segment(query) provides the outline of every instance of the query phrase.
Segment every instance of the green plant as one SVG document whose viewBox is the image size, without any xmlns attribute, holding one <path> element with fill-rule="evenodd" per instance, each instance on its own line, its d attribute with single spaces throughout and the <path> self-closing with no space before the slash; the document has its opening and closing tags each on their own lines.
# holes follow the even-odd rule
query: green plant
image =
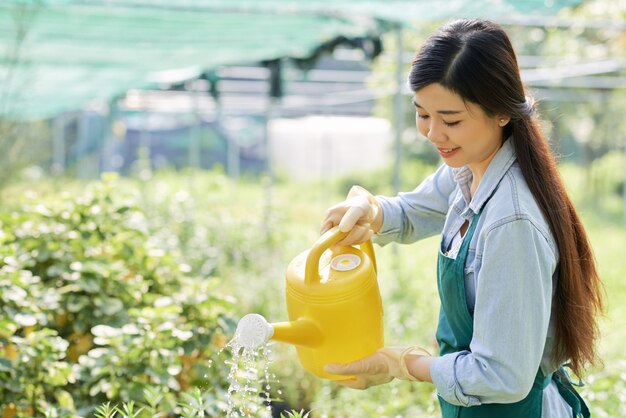
<svg viewBox="0 0 626 418">
<path fill-rule="evenodd" d="M 100 405 L 95 408 L 95 414 L 96 418 L 113 418 L 116 414 L 117 410 L 116 406 L 111 407 L 110 402 L 106 402 L 105 404 Z"/>
<path fill-rule="evenodd" d="M 155 388 L 151 387 L 146 387 L 143 391 L 144 400 L 146 404 L 145 410 L 149 413 L 149 418 L 156 418 L 161 415 L 158 411 L 159 405 L 164 397 L 160 389 Z"/>
<path fill-rule="evenodd" d="M 308 418 L 311 411 L 309 411 L 305 413 L 303 409 L 299 410 L 301 411 L 294 411 L 296 410 L 288 411 L 286 412 L 286 416 L 283 412 L 281 415 L 281 418 Z"/>
<path fill-rule="evenodd" d="M 116 407 L 115 406 L 115 410 L 123 417 L 121 418 L 138 418 L 143 408 L 139 408 L 136 412 L 135 409 L 135 405 L 133 401 L 131 401 L 127 403 L 123 403 L 122 408 Z"/>
<path fill-rule="evenodd" d="M 47 204 L 24 205 L 21 210 L 0 214 L 0 375 L 0 403 L 13 402 L 17 416 L 31 416 L 58 406 L 60 413 L 88 411 L 100 403 L 108 401 L 137 402 L 143 400 L 145 388 L 157 387 L 164 396 L 150 406 L 160 402 L 166 413 L 172 413 L 176 400 L 187 388 L 207 384 L 217 390 L 225 384 L 225 367 L 208 367 L 209 362 L 224 345 L 235 324 L 231 316 L 232 302 L 216 293 L 217 281 L 209 277 L 191 276 L 175 246 L 164 249 L 148 234 L 151 227 L 132 193 L 121 193 L 114 178 L 85 189 L 80 195 L 53 199 Z M 126 414 L 138 414 L 132 408 Z"/>
<path fill-rule="evenodd" d="M 208 393 L 203 393 L 199 388 L 195 388 L 191 393 L 183 393 L 182 400 L 179 404 L 181 416 L 184 418 L 203 417 L 208 413 L 216 411 L 211 411 L 212 407 L 215 403 L 214 397 Z"/>
<path fill-rule="evenodd" d="M 200 413 L 190 407 L 197 387 L 208 404 L 204 417 L 225 416 L 229 350 L 218 353 L 234 330 L 236 319 L 245 313 L 260 312 L 271 321 L 287 320 L 283 285 L 285 269 L 290 260 L 313 243 L 325 208 L 344 197 L 346 181 L 306 184 L 282 184 L 272 190 L 271 238 L 264 235 L 261 185 L 243 182 L 236 184 L 218 174 L 197 172 L 191 185 L 188 178 L 174 173 L 159 173 L 149 185 L 118 178 L 104 194 L 102 184 L 69 186 L 64 197 L 46 183 L 36 185 L 37 197 L 17 187 L 0 208 L 0 403 L 13 417 L 54 416 L 93 416 L 99 404 L 120 405 L 131 400 L 143 409 L 140 418 L 161 418 Z M 312 417 L 397 416 L 437 417 L 439 413 L 435 391 L 431 385 L 400 382 L 357 392 L 307 374 L 299 363 L 293 346 L 273 343 L 269 372 L 272 402 L 297 412 L 303 407 Z M 602 328 L 601 352 L 607 369 L 591 369 L 583 394 L 595 416 L 626 416 L 622 341 L 626 338 L 625 328 L 615 326 L 626 313 L 623 256 L 626 230 L 613 220 L 622 218 L 621 195 L 601 195 L 600 209 L 611 201 L 611 218 L 590 209 L 582 211 L 607 290 L 609 311 Z M 379 282 L 385 308 L 385 340 L 390 344 L 430 344 L 436 326 L 437 298 L 435 275 L 437 237 L 408 246 L 376 248 L 379 265 Z M 72 371 L 65 386 L 53 386 L 34 362 L 22 371 L 21 353 L 28 347 L 27 334 L 46 329 L 57 332 L 32 341 L 49 364 L 67 363 Z M 584 196 L 584 171 L 573 164 L 563 168 L 578 205 Z M 100 309 L 95 300 L 121 300 L 122 308 L 114 313 L 106 305 L 92 321 L 80 326 L 90 338 L 70 339 L 80 322 L 90 321 L 86 311 Z M 263 396 L 250 398 L 249 412 L 253 417 L 266 413 Z M 382 183 L 382 174 L 351 178 L 366 187 Z M 82 341 L 88 348 L 73 361 L 68 354 Z M 103 223 L 104 237 L 86 227 L 90 223 Z M 75 313 L 68 309 L 80 297 L 85 297 L 83 308 Z M 97 269 L 88 266 L 106 251 L 117 256 L 99 260 Z M 35 404 L 24 399 L 23 393 L 38 393 Z M 57 337 L 69 343 L 63 357 Z M 108 213 L 95 220 L 94 205 Z M 92 281 L 101 287 L 99 292 L 86 292 Z M 19 372 L 29 372 L 30 379 L 14 380 Z M 422 168 L 415 170 L 415 182 L 421 178 Z M 311 204 L 311 196 L 319 196 L 317 204 Z M 141 296 L 129 297 L 137 288 Z M 135 278 L 127 283 L 118 277 Z M 114 409 L 110 416 L 121 416 Z"/>
</svg>

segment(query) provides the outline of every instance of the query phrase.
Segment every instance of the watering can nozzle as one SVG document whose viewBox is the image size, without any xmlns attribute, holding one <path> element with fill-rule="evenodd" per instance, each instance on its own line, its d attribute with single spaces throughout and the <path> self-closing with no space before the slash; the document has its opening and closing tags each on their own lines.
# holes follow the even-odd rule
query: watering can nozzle
<svg viewBox="0 0 626 418">
<path fill-rule="evenodd" d="M 274 334 L 274 328 L 268 323 L 264 317 L 258 314 L 246 314 L 238 323 L 235 334 L 236 339 L 241 346 L 247 349 L 255 349 L 264 345 Z"/>
<path fill-rule="evenodd" d="M 323 340 L 322 334 L 316 324 L 309 319 L 303 318 L 294 321 L 286 322 L 268 323 L 264 317 L 258 314 L 247 314 L 238 323 L 235 333 L 235 339 L 240 346 L 246 349 L 256 349 L 262 346 L 271 339 L 276 341 L 285 342 L 290 344 L 314 347 L 318 346 Z"/>
</svg>

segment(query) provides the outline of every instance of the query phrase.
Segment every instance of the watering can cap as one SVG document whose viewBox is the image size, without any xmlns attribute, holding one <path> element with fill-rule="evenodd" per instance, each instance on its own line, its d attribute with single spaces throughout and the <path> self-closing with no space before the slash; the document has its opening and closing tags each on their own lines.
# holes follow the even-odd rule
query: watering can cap
<svg viewBox="0 0 626 418">
<path fill-rule="evenodd" d="M 364 243 L 358 248 L 349 246 L 336 249 L 332 252 L 329 248 L 348 234 L 333 228 L 319 238 L 312 248 L 299 254 L 290 264 L 287 271 L 287 287 L 304 298 L 327 296 L 331 293 L 336 296 L 357 291 L 365 286 L 371 285 L 369 277 L 376 277 L 376 268 L 372 245 L 370 241 Z"/>
<path fill-rule="evenodd" d="M 329 264 L 331 269 L 337 271 L 350 271 L 355 269 L 361 264 L 362 260 L 357 254 L 350 253 L 346 253 L 335 256 L 331 259 Z"/>
</svg>

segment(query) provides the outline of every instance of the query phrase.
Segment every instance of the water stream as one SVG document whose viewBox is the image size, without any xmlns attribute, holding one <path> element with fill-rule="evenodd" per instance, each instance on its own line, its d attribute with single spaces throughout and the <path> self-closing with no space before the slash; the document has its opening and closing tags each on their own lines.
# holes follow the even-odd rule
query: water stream
<svg viewBox="0 0 626 418">
<path fill-rule="evenodd" d="M 231 350 L 232 356 L 226 363 L 231 368 L 228 376 L 229 386 L 226 398 L 227 407 L 225 413 L 227 418 L 252 417 L 271 418 L 271 382 L 277 382 L 276 375 L 269 372 L 271 348 L 266 342 L 259 346 L 247 344 L 246 336 L 236 333 L 233 339 L 224 347 Z"/>
</svg>

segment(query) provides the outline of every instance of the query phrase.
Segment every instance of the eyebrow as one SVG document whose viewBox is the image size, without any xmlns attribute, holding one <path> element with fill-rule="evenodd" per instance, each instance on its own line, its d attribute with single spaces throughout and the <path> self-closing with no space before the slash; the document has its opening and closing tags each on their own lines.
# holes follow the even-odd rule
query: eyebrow
<svg viewBox="0 0 626 418">
<path fill-rule="evenodd" d="M 451 115 L 458 114 L 462 113 L 462 111 L 456 110 L 438 110 L 437 113 L 444 115 Z M 416 108 L 423 109 L 414 99 L 412 99 L 412 103 Z"/>
</svg>

